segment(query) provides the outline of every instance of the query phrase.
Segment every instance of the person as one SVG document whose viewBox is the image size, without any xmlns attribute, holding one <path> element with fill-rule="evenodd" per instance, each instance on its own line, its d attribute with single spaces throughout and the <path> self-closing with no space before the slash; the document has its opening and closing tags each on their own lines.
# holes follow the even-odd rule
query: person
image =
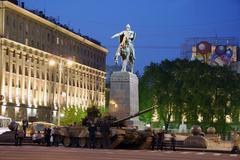
<svg viewBox="0 0 240 160">
<path fill-rule="evenodd" d="M 175 147 L 176 141 L 176 137 L 175 133 L 171 133 L 171 148 L 174 152 L 176 150 Z"/>
<path fill-rule="evenodd" d="M 133 42 L 136 36 L 136 33 L 135 32 L 131 30 L 131 26 L 128 24 L 127 24 L 124 31 L 121 32 L 113 35 L 111 38 L 114 39 L 112 38 L 120 37 L 120 43 L 116 52 L 114 59 L 116 64 L 118 63 L 118 58 L 122 53 L 123 49 L 127 47 L 125 46 L 128 45 L 131 53 L 132 53 L 132 58 L 134 62 L 136 58 L 135 55 L 135 51 Z M 122 71 L 126 71 L 126 67 L 125 65 L 127 64 L 123 64 L 122 67 Z M 131 72 L 133 72 L 133 66 L 131 69 Z"/>
<path fill-rule="evenodd" d="M 164 140 L 165 137 L 163 129 L 162 131 L 161 129 L 158 133 L 157 139 L 158 137 L 157 142 L 157 150 L 160 150 L 158 149 L 163 150 Z"/>
<path fill-rule="evenodd" d="M 151 146 L 152 150 L 154 150 L 157 142 L 157 135 L 154 129 L 152 132 L 152 143 L 151 145 L 152 147 Z"/>
<path fill-rule="evenodd" d="M 97 129 L 96 124 L 95 126 L 95 122 L 94 124 L 91 120 L 90 123 L 90 124 L 88 128 L 89 134 L 89 148 L 92 149 L 90 148 L 95 149 L 95 145 L 96 133 L 95 133 Z"/>
<path fill-rule="evenodd" d="M 39 130 L 36 134 L 33 134 L 32 139 L 34 143 L 40 144 L 42 140 L 42 136 Z"/>
<path fill-rule="evenodd" d="M 238 140 L 239 142 L 239 136 L 236 130 L 234 130 L 232 134 L 232 144 L 233 144 L 231 152 L 233 154 L 237 154 L 239 151 Z"/>
<path fill-rule="evenodd" d="M 58 130 L 55 126 L 52 130 L 53 144 L 56 148 L 57 147 L 59 146 L 59 136 L 58 133 L 59 135 Z"/>
<path fill-rule="evenodd" d="M 24 133 L 24 138 L 26 135 L 26 130 L 28 127 L 28 120 L 24 119 L 26 120 L 22 120 L 22 124 Z"/>
<path fill-rule="evenodd" d="M 77 137 L 71 136 L 70 137 L 70 146 L 74 146 L 79 147 L 80 145 L 79 146 L 79 141 Z M 77 128 L 78 127 L 76 122 L 75 122 L 70 126 L 73 128 Z"/>
<path fill-rule="evenodd" d="M 51 129 L 49 128 L 45 128 L 44 135 L 45 133 L 45 141 L 47 146 L 50 147 L 51 145 L 51 140 L 50 142 L 51 134 Z"/>
<path fill-rule="evenodd" d="M 15 145 L 18 146 L 18 145 L 21 146 L 22 145 L 22 141 L 24 137 L 24 133 L 25 134 L 23 130 L 23 127 L 18 125 L 18 126 L 15 132 Z"/>
<path fill-rule="evenodd" d="M 16 147 L 18 144 L 18 128 L 19 126 L 16 122 L 16 125 L 14 126 L 15 138 L 14 136 L 15 142 Z"/>
<path fill-rule="evenodd" d="M 100 129 L 102 137 L 102 147 L 105 148 L 109 148 L 110 144 L 110 137 L 109 139 L 110 133 L 110 122 L 109 124 L 108 120 L 104 119 L 106 120 L 103 120 L 100 124 Z"/>
<path fill-rule="evenodd" d="M 50 144 L 53 145 L 54 145 L 54 134 L 55 130 L 54 127 L 51 127 L 50 138 Z"/>
</svg>

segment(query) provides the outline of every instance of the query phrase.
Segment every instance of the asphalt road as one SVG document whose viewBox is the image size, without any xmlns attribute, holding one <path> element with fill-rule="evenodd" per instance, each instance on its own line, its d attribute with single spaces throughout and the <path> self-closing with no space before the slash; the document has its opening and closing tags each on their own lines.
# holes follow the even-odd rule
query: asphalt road
<svg viewBox="0 0 240 160">
<path fill-rule="evenodd" d="M 240 160 L 240 155 L 230 154 L 219 153 L 201 152 L 175 151 L 177 152 L 169 151 L 162 151 L 140 150 L 125 150 L 97 149 L 95 150 L 91 149 L 75 148 L 55 147 L 33 146 L 20 146 L 22 147 L 16 146 L 0 146 L 0 160 L 160 160 L 158 159 L 165 160 Z"/>
</svg>

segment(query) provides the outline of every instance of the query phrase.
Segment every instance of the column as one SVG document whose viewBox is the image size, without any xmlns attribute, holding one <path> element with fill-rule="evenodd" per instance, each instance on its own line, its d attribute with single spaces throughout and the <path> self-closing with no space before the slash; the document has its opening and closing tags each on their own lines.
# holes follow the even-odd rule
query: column
<svg viewBox="0 0 240 160">
<path fill-rule="evenodd" d="M 43 58 L 43 62 L 42 62 L 44 65 L 43 70 L 40 72 L 43 72 L 44 76 L 44 80 L 43 78 L 44 82 L 44 104 L 43 102 L 44 106 L 47 106 L 48 105 L 47 93 L 48 95 L 47 90 L 47 86 L 48 88 L 48 92 L 51 93 L 50 86 L 48 86 L 49 81 L 48 83 L 47 78 L 47 71 L 48 73 L 47 69 L 48 63 L 45 59 L 46 58 Z M 50 105 L 52 104 L 50 103 L 48 104 Z"/>
<path fill-rule="evenodd" d="M 5 85 L 5 80 L 6 64 L 6 60 L 5 62 L 6 56 L 7 48 L 6 48 L 2 46 L 1 49 L 0 53 L 1 52 L 0 67 L 2 68 L 0 74 L 1 79 L 0 77 L 1 91 L 1 95 L 5 96 L 4 97 L 4 98 L 6 97 L 5 92 L 5 88 L 6 90 Z M 3 102 L 6 102 L 6 99 L 4 99 Z"/>
<path fill-rule="evenodd" d="M 22 96 L 21 100 L 22 104 L 26 104 L 25 99 L 25 94 L 26 96 L 25 91 L 25 73 L 26 75 L 25 70 L 25 66 L 26 60 L 25 62 L 26 59 L 24 55 L 26 55 L 26 53 L 22 51 L 22 61 L 21 59 L 22 67 L 22 74 L 21 89 L 21 96 Z"/>
<path fill-rule="evenodd" d="M 13 102 L 12 99 L 12 65 L 13 65 L 12 61 L 13 57 L 12 56 L 13 50 L 10 49 L 9 52 L 10 50 L 9 55 L 9 83 L 8 87 L 9 91 L 8 94 L 9 92 L 9 97 L 8 95 L 9 99 L 8 101 L 12 103 Z"/>
</svg>

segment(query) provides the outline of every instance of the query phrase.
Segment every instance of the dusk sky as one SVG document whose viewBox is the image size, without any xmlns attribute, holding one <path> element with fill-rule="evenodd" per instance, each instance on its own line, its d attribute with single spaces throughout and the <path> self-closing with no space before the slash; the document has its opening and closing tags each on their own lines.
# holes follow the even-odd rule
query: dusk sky
<svg viewBox="0 0 240 160">
<path fill-rule="evenodd" d="M 135 71 L 139 70 L 142 74 L 144 66 L 148 65 L 152 62 L 160 62 L 165 59 L 169 59 L 171 60 L 180 57 L 181 49 L 181 44 L 184 42 L 185 38 L 193 37 L 232 36 L 240 37 L 240 0 L 130 0 L 123 0 L 119 1 L 115 0 L 32 0 L 21 0 L 21 2 L 25 2 L 25 6 L 30 9 L 38 9 L 44 11 L 47 16 L 52 16 L 59 20 L 63 24 L 67 24 L 76 31 L 80 30 L 81 34 L 89 36 L 101 42 L 109 51 L 107 58 L 107 64 L 109 65 L 113 64 L 113 58 L 118 45 L 118 39 L 109 39 L 112 35 L 123 30 L 124 30 L 126 24 L 130 24 L 133 30 L 138 34 L 135 42 L 136 54 L 136 58 Z"/>
</svg>

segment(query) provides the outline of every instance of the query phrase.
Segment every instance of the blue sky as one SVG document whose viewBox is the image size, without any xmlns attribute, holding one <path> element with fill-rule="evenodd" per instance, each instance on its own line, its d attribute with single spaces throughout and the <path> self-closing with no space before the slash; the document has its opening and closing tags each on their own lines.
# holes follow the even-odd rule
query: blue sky
<svg viewBox="0 0 240 160">
<path fill-rule="evenodd" d="M 226 36 L 233 36 L 240 37 L 240 0 L 130 0 L 84 0 L 22 0 L 27 8 L 43 10 L 48 16 L 52 16 L 60 20 L 61 23 L 66 24 L 77 31 L 80 29 L 81 33 L 89 36 L 101 41 L 103 45 L 109 49 L 109 53 L 107 57 L 107 64 L 113 64 L 113 57 L 118 44 L 117 39 L 109 39 L 113 34 L 122 31 L 125 25 L 129 23 L 134 31 L 137 33 L 137 38 L 135 42 L 137 60 L 135 66 L 135 71 L 138 70 L 142 73 L 144 67 L 152 62 L 160 62 L 165 59 L 174 59 L 180 57 L 181 45 L 184 41 L 185 38 L 193 37 Z"/>
</svg>

